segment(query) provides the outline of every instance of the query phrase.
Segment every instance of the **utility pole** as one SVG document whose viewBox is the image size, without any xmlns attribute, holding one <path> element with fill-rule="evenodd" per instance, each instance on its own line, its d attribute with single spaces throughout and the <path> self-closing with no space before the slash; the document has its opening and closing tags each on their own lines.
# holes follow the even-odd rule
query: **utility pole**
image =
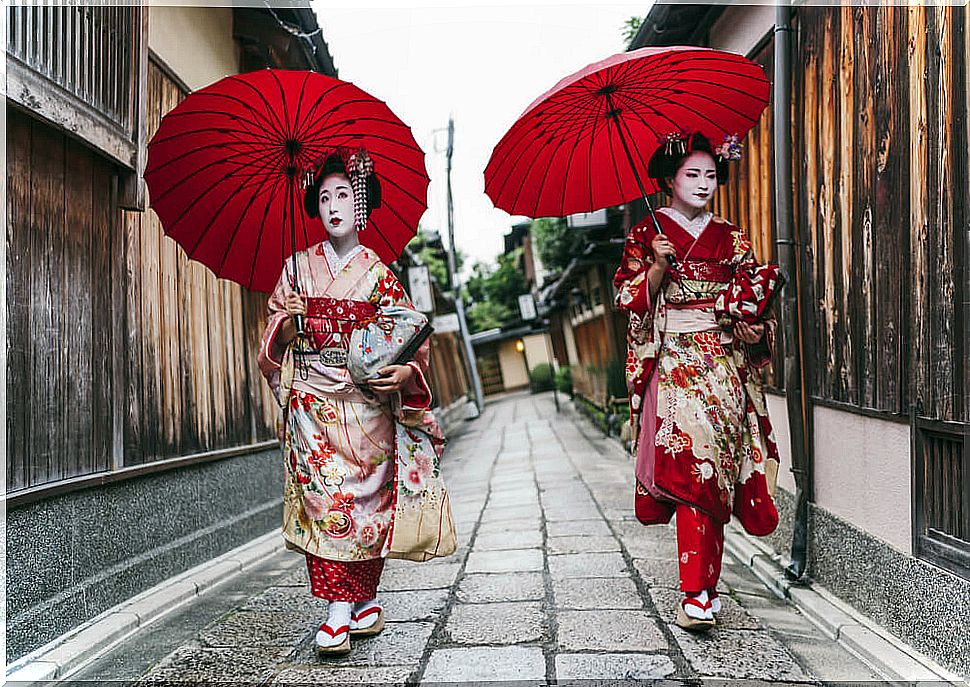
<svg viewBox="0 0 970 687">
<path fill-rule="evenodd" d="M 454 228 L 454 217 L 451 176 L 454 141 L 454 120 L 450 115 L 448 127 L 448 138 L 446 158 L 447 162 L 447 219 L 449 243 L 448 250 L 448 264 L 450 281 L 457 314 L 459 321 L 459 326 L 468 362 L 475 398 L 475 402 L 479 415 L 483 411 L 484 405 L 482 386 L 468 328 L 460 286 L 455 249 Z"/>
</svg>

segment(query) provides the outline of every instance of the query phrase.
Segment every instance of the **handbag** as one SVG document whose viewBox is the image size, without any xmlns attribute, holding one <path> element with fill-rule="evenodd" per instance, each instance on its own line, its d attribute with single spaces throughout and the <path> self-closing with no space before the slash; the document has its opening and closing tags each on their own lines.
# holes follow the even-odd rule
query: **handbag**
<svg viewBox="0 0 970 687">
<path fill-rule="evenodd" d="M 362 385 L 379 376 L 379 370 L 390 365 L 405 364 L 412 358 L 418 349 L 432 333 L 433 329 L 425 315 L 412 309 L 399 306 L 389 306 L 378 310 L 375 316 L 352 331 L 347 352 L 347 369 L 355 384 Z"/>
<path fill-rule="evenodd" d="M 439 471 L 439 459 L 443 440 L 417 427 L 410 427 L 400 422 L 395 422 L 396 434 L 395 468 L 396 496 L 390 534 L 386 539 L 384 555 L 388 557 L 423 562 L 433 558 L 451 555 L 457 549 L 457 541 L 449 497 Z"/>
</svg>

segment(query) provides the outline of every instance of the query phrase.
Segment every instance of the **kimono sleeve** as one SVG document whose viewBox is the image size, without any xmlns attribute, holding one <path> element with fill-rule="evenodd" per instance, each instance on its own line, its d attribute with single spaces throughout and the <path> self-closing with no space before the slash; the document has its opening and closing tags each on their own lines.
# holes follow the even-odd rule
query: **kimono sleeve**
<svg viewBox="0 0 970 687">
<path fill-rule="evenodd" d="M 408 364 L 414 372 L 401 391 L 402 408 L 407 411 L 421 411 L 430 409 L 432 396 L 428 380 L 430 360 L 430 340 L 426 340 L 418 349 Z M 380 307 L 397 306 L 414 309 L 414 305 L 393 272 L 384 263 L 379 263 L 375 266 L 378 271 L 378 279 L 370 300 Z"/>
<path fill-rule="evenodd" d="M 257 361 L 260 371 L 266 379 L 274 393 L 278 395 L 280 376 L 285 350 L 277 344 L 276 337 L 280 328 L 289 316 L 285 308 L 285 298 L 290 289 L 284 273 L 280 277 L 267 303 L 267 324 L 262 335 L 260 346 L 257 356 Z"/>
<path fill-rule="evenodd" d="M 623 256 L 614 277 L 614 284 L 617 290 L 616 304 L 619 308 L 643 317 L 652 307 L 647 272 L 653 261 L 652 252 L 646 234 L 646 225 L 642 223 L 631 229 L 625 244 Z"/>
<path fill-rule="evenodd" d="M 772 362 L 774 348 L 776 321 L 773 316 L 764 321 L 765 331 L 761 340 L 754 344 L 743 344 L 748 362 L 753 368 L 758 369 L 764 368 Z M 732 232 L 734 255 L 732 262 L 734 271 L 752 270 L 760 265 L 750 241 L 741 229 L 737 229 Z"/>
</svg>

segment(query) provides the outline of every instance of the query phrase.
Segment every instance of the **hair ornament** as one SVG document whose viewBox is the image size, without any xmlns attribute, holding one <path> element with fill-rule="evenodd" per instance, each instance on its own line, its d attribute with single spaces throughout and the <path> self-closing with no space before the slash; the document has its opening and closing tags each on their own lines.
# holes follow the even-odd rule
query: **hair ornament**
<svg viewBox="0 0 970 687">
<path fill-rule="evenodd" d="M 356 223 L 356 229 L 360 231 L 364 230 L 367 224 L 368 217 L 367 186 L 367 179 L 374 170 L 374 163 L 365 148 L 361 147 L 346 159 L 346 168 L 351 181 L 354 197 Z"/>
<path fill-rule="evenodd" d="M 658 143 L 663 146 L 665 154 L 669 156 L 676 153 L 683 155 L 689 151 L 689 137 L 683 132 L 669 132 L 660 138 Z"/>
<path fill-rule="evenodd" d="M 740 143 L 738 135 L 729 135 L 724 137 L 724 142 L 720 145 L 714 148 L 714 152 L 721 161 L 739 161 L 742 156 L 743 145 Z"/>
</svg>

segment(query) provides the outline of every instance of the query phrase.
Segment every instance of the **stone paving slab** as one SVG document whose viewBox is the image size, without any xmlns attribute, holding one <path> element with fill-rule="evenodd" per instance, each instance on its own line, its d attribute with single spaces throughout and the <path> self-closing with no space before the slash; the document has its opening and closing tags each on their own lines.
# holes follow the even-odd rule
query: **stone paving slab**
<svg viewBox="0 0 970 687">
<path fill-rule="evenodd" d="M 494 682 L 543 681 L 546 675 L 545 659 L 541 647 L 470 647 L 453 649 L 439 649 L 432 652 L 422 680 L 422 684 L 441 682 L 476 682 L 483 681 Z"/>
<path fill-rule="evenodd" d="M 750 680 L 805 682 L 812 681 L 811 677 L 797 664 L 789 651 L 765 631 L 736 630 L 715 628 L 705 634 L 694 634 L 672 626 L 671 631 L 686 659 L 701 676 Z"/>
<path fill-rule="evenodd" d="M 526 531 L 532 532 L 541 530 L 541 522 L 539 519 L 532 518 L 521 520 L 481 522 L 478 526 L 477 531 L 479 536 L 483 534 L 499 534 Z"/>
<path fill-rule="evenodd" d="M 597 521 L 591 520 L 575 520 L 573 521 L 565 521 L 551 522 L 547 523 L 547 534 L 549 537 L 572 536 L 609 536 L 612 534 L 606 523 L 602 520 Z"/>
<path fill-rule="evenodd" d="M 657 618 L 644 611 L 619 610 L 610 612 L 596 611 L 566 611 L 558 613 L 558 629 L 557 636 L 559 648 L 566 651 L 603 651 L 607 652 L 624 651 L 665 651 L 669 649 L 667 641 L 657 623 Z"/>
<path fill-rule="evenodd" d="M 543 544 L 542 533 L 537 529 L 535 530 L 524 530 L 508 532 L 491 532 L 479 533 L 475 539 L 474 550 L 479 551 L 488 551 L 518 549 L 541 548 Z"/>
<path fill-rule="evenodd" d="M 633 581 L 627 578 L 566 578 L 552 581 L 556 608 L 562 609 L 588 609 L 592 610 L 619 609 L 643 609 L 643 600 Z"/>
<path fill-rule="evenodd" d="M 545 595 L 543 576 L 540 572 L 519 572 L 502 574 L 469 574 L 464 577 L 458 587 L 457 598 L 460 603 L 485 603 L 507 601 L 542 600 Z"/>
<path fill-rule="evenodd" d="M 651 587 L 665 587 L 673 589 L 679 589 L 679 566 L 677 560 L 643 559 L 638 559 L 633 561 L 635 568 L 644 582 Z"/>
<path fill-rule="evenodd" d="M 456 605 L 452 610 L 445 628 L 447 633 L 453 642 L 461 644 L 516 644 L 541 641 L 544 631 L 544 614 L 543 604 L 536 602 L 509 602 L 505 603 L 467 604 Z"/>
<path fill-rule="evenodd" d="M 575 577 L 624 577 L 628 575 L 626 563 L 620 553 L 583 553 L 581 554 L 564 554 L 549 557 L 549 568 L 552 578 Z"/>
<path fill-rule="evenodd" d="M 177 649 L 141 678 L 138 682 L 192 682 L 201 683 L 224 682 L 229 675 L 236 684 L 266 682 L 273 674 L 275 665 L 279 664 L 291 651 L 287 649 L 229 648 L 206 648 L 194 646 L 184 646 Z"/>
<path fill-rule="evenodd" d="M 417 590 L 382 593 L 379 598 L 385 610 L 385 618 L 387 622 L 395 622 L 432 621 L 436 620 L 447 605 L 450 589 L 433 589 L 431 590 Z"/>
<path fill-rule="evenodd" d="M 573 553 L 620 552 L 620 545 L 614 537 L 608 536 L 564 536 L 562 537 L 548 537 L 545 550 L 551 555 Z"/>
<path fill-rule="evenodd" d="M 232 648 L 271 646 L 290 647 L 304 639 L 326 619 L 326 613 L 317 610 L 308 612 L 261 611 L 238 611 L 204 629 L 199 635 L 199 641 L 208 647 L 217 648 L 221 647 Z"/>
<path fill-rule="evenodd" d="M 402 561 L 395 561 L 396 565 L 388 564 L 382 576 L 379 590 L 384 591 L 393 591 L 444 588 L 451 587 L 457 576 L 460 567 L 460 563 L 451 563 L 431 566 L 421 563 L 414 563 Z"/>
<path fill-rule="evenodd" d="M 306 611 L 320 613 L 325 613 L 328 605 L 327 601 L 320 599 L 309 594 L 307 589 L 294 586 L 278 586 L 269 588 L 248 600 L 242 610 L 255 611 Z"/>
<path fill-rule="evenodd" d="M 417 665 L 434 628 L 434 624 L 425 622 L 388 623 L 379 636 L 353 641 L 353 650 L 348 656 L 329 658 L 318 658 L 312 638 L 303 643 L 297 650 L 291 663 L 296 665 L 311 666 L 322 664 L 341 666 L 359 666 L 363 667 L 382 666 Z"/>
<path fill-rule="evenodd" d="M 590 681 L 658 680 L 675 674 L 676 668 L 671 659 L 663 654 L 629 654 L 558 654 L 555 660 L 557 683 L 561 685 L 576 681 L 584 687 L 591 687 Z"/>
<path fill-rule="evenodd" d="M 517 549 L 505 551 L 473 551 L 468 555 L 465 571 L 469 573 L 493 573 L 539 571 L 543 569 L 543 554 L 541 550 L 535 549 Z"/>
<path fill-rule="evenodd" d="M 288 668 L 279 672 L 270 683 L 282 685 L 311 684 L 350 685 L 405 685 L 409 676 L 413 671 L 413 666 L 358 667 L 344 666 L 333 666 L 324 664 L 317 667 L 308 667 Z"/>
<path fill-rule="evenodd" d="M 734 629 L 757 630 L 765 629 L 762 623 L 734 599 L 726 594 L 719 594 L 722 602 L 722 611 L 718 614 L 716 619 L 718 629 Z M 658 587 L 648 590 L 654 604 L 660 616 L 666 623 L 671 624 L 675 622 L 677 608 L 683 596 L 680 591 Z M 798 613 L 789 608 L 789 613 Z"/>
</svg>

